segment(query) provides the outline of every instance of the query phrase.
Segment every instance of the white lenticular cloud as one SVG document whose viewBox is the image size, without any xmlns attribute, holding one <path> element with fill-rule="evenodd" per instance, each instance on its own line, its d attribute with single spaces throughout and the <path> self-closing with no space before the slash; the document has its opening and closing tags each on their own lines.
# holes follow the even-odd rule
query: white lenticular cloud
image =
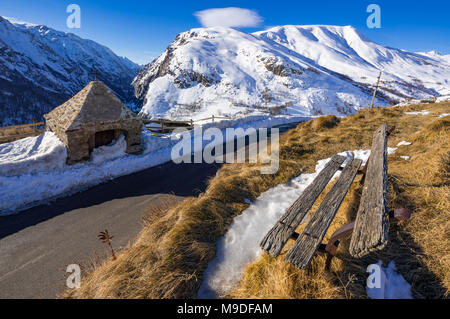
<svg viewBox="0 0 450 319">
<path fill-rule="evenodd" d="M 248 9 L 239 8 L 233 7 L 227 8 L 217 8 L 200 11 L 194 14 L 202 25 L 205 27 L 213 27 L 217 26 L 228 27 L 258 27 L 263 21 L 262 17 L 256 12 Z"/>
</svg>

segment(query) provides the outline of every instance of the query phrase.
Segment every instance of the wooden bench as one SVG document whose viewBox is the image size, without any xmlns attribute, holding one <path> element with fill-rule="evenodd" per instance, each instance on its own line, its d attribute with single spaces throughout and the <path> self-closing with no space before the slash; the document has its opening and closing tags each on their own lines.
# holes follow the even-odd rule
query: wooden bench
<svg viewBox="0 0 450 319">
<path fill-rule="evenodd" d="M 374 135 L 370 159 L 364 169 L 360 170 L 362 160 L 352 158 L 343 169 L 342 165 L 346 158 L 336 154 L 318 175 L 263 239 L 260 245 L 262 249 L 274 257 L 278 256 L 289 239 L 294 239 L 295 243 L 285 256 L 285 261 L 301 269 L 308 269 L 312 259 L 318 250 L 324 251 L 328 253 L 327 267 L 329 267 L 331 260 L 336 253 L 341 238 L 353 234 L 350 246 L 350 254 L 355 257 L 360 258 L 374 251 L 383 249 L 387 243 L 390 216 L 401 220 L 408 219 L 411 213 L 405 209 L 400 209 L 391 214 L 387 208 L 386 202 L 387 192 L 387 140 L 389 135 L 395 128 L 387 131 L 387 125 L 383 125 Z M 323 239 L 356 176 L 359 172 L 363 175 L 364 186 L 356 221 L 340 229 L 333 234 L 328 244 L 322 244 Z M 342 171 L 340 177 L 325 197 L 321 204 L 308 223 L 301 234 L 296 233 L 296 229 L 305 219 L 315 202 L 338 170 Z"/>
</svg>

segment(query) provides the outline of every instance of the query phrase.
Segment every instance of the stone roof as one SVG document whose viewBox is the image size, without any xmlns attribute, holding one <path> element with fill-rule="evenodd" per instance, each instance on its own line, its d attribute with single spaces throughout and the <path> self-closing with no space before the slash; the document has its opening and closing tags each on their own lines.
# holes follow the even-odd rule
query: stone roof
<svg viewBox="0 0 450 319">
<path fill-rule="evenodd" d="M 70 131 L 79 129 L 85 126 L 129 120 L 137 119 L 136 115 L 122 103 L 118 97 L 102 82 L 98 81 L 91 82 L 83 89 L 69 100 L 49 113 L 44 116 L 47 121 L 51 120 L 64 131 Z"/>
</svg>

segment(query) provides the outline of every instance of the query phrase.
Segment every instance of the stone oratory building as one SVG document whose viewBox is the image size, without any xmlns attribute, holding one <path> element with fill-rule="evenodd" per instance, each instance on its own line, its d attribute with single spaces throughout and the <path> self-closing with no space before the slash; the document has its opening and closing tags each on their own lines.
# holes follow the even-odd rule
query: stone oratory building
<svg viewBox="0 0 450 319">
<path fill-rule="evenodd" d="M 124 105 L 120 100 L 103 82 L 97 81 L 93 81 L 69 100 L 49 113 L 44 115 L 47 130 L 54 132 L 62 142 L 66 145 L 68 153 L 67 164 L 73 164 L 82 161 L 86 161 L 90 159 L 90 154 L 94 148 L 110 144 L 114 140 L 118 139 L 123 133 L 127 143 L 127 153 L 132 154 L 140 154 L 142 151 L 141 140 L 143 124 L 139 117 Z"/>
</svg>

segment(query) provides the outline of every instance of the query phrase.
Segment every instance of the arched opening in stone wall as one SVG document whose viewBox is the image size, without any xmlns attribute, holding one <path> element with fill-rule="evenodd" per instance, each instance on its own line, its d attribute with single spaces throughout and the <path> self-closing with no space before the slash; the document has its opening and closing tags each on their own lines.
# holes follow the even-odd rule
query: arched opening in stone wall
<svg viewBox="0 0 450 319">
<path fill-rule="evenodd" d="M 91 152 L 96 148 L 107 145 L 111 144 L 114 140 L 117 140 L 124 133 L 126 137 L 126 131 L 120 130 L 121 129 L 117 129 L 113 130 L 109 130 L 101 131 L 97 132 L 90 137 L 89 142 L 89 152 Z"/>
<path fill-rule="evenodd" d="M 94 136 L 94 148 L 96 148 L 107 145 L 111 144 L 112 142 L 115 138 L 115 130 L 108 130 L 106 131 L 96 132 Z"/>
</svg>

